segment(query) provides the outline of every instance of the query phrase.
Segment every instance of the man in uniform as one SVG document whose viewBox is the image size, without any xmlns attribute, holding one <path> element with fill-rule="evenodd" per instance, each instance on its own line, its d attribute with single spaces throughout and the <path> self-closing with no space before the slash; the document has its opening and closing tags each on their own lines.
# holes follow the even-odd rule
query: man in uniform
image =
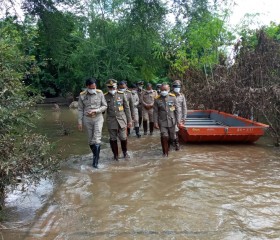
<svg viewBox="0 0 280 240">
<path fill-rule="evenodd" d="M 139 98 L 137 92 L 137 86 L 134 84 L 133 83 L 131 90 L 133 103 L 134 111 L 134 122 L 133 120 L 134 127 L 136 134 L 136 135 L 139 139 L 141 137 L 139 129 L 139 121 L 138 108 L 137 108 L 139 104 Z"/>
<path fill-rule="evenodd" d="M 120 91 L 117 91 L 117 81 L 113 79 L 109 79 L 106 83 L 108 90 L 108 92 L 104 94 L 107 104 L 107 121 L 108 129 L 110 137 L 110 144 L 115 160 L 118 161 L 118 150 L 117 137 L 119 137 L 121 142 L 121 146 L 124 158 L 129 158 L 127 151 L 127 127 L 132 127 L 132 122 L 129 104 L 124 93 Z"/>
<path fill-rule="evenodd" d="M 154 134 L 153 133 L 154 124 L 153 119 L 153 110 L 154 100 L 157 96 L 157 92 L 156 91 L 152 89 L 152 84 L 148 83 L 146 89 L 147 90 L 143 92 L 142 97 L 142 103 L 143 109 L 142 107 L 143 119 L 143 123 L 144 135 L 147 135 L 148 126 L 148 122 L 149 120 L 149 125 L 150 135 Z"/>
<path fill-rule="evenodd" d="M 160 93 L 161 84 L 159 82 L 156 86 L 156 89 L 158 96 Z"/>
<path fill-rule="evenodd" d="M 138 89 L 137 92 L 139 100 L 138 110 L 139 120 L 139 127 L 141 127 L 142 121 L 142 98 L 143 90 L 144 82 L 142 81 L 138 81 L 137 84 Z"/>
<path fill-rule="evenodd" d="M 127 86 L 125 81 L 122 81 L 118 83 L 118 90 L 124 93 L 128 101 L 131 114 L 132 121 L 134 121 L 135 116 L 134 103 L 133 105 L 132 95 L 131 91 L 127 89 Z M 127 128 L 127 134 L 130 135 L 130 128 Z"/>
<path fill-rule="evenodd" d="M 161 94 L 155 99 L 154 108 L 154 127 L 158 129 L 160 129 L 161 137 L 161 142 L 163 154 L 164 158 L 168 156 L 169 146 L 169 139 L 173 140 L 173 142 L 176 138 L 176 131 L 175 127 L 180 124 L 179 120 L 179 116 L 177 100 L 175 95 L 171 93 L 169 93 L 169 85 L 165 83 L 163 83 L 161 87 Z"/>
<path fill-rule="evenodd" d="M 86 79 L 86 85 L 87 89 L 85 91 L 81 92 L 79 97 L 78 104 L 78 128 L 81 132 L 83 128 L 83 123 L 86 128 L 88 133 L 88 142 L 93 154 L 93 167 L 98 169 L 98 163 L 99 159 L 101 138 L 103 123 L 104 121 L 102 113 L 104 111 L 108 108 L 102 91 L 96 88 L 96 81 L 94 78 Z"/>
<path fill-rule="evenodd" d="M 184 125 L 184 121 L 187 114 L 187 110 L 186 99 L 183 93 L 181 93 L 181 81 L 179 80 L 175 80 L 172 85 L 173 90 L 172 92 L 176 97 L 179 109 L 178 108 L 179 116 L 179 122 Z M 173 145 L 178 152 L 179 149 L 179 142 L 178 135 L 179 129 L 180 128 L 176 127 L 176 139 L 173 143 Z"/>
</svg>

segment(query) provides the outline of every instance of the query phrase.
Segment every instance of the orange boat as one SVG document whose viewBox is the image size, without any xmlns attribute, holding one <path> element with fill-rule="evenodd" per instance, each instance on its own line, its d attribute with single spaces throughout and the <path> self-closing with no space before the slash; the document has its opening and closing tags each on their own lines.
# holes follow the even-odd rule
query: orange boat
<svg viewBox="0 0 280 240">
<path fill-rule="evenodd" d="M 264 124 L 230 114 L 213 110 L 191 110 L 187 112 L 187 117 L 184 124 L 181 125 L 179 129 L 179 134 L 180 138 L 185 142 L 229 142 L 252 143 L 257 141 L 260 137 L 264 135 L 265 131 L 269 126 Z"/>
</svg>

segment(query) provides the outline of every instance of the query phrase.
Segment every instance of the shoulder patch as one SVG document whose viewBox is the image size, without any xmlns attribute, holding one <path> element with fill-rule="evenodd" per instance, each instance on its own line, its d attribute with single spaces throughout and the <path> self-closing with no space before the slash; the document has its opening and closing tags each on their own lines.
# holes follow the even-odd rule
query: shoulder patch
<svg viewBox="0 0 280 240">
<path fill-rule="evenodd" d="M 102 93 L 102 90 L 98 89 L 96 89 L 96 92 Z"/>
<path fill-rule="evenodd" d="M 81 95 L 85 95 L 87 92 L 87 90 L 83 91 L 79 94 Z"/>
<path fill-rule="evenodd" d="M 105 94 L 104 92 L 104 96 L 108 94 L 108 92 L 106 92 Z"/>
<path fill-rule="evenodd" d="M 175 94 L 171 93 L 169 93 L 169 96 L 171 96 L 175 97 Z"/>
<path fill-rule="evenodd" d="M 154 98 L 156 99 L 160 98 L 160 95 L 159 95 Z"/>
<path fill-rule="evenodd" d="M 125 93 L 121 91 L 117 91 L 118 93 L 123 94 Z"/>
</svg>

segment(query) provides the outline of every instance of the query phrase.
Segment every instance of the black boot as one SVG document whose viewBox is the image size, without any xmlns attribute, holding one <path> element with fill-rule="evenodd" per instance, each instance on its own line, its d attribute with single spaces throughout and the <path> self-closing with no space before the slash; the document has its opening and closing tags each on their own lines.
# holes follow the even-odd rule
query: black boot
<svg viewBox="0 0 280 240">
<path fill-rule="evenodd" d="M 179 140 L 178 133 L 176 133 L 176 139 L 174 140 L 175 150 L 178 151 L 180 150 Z"/>
<path fill-rule="evenodd" d="M 168 141 L 169 143 L 169 138 L 167 137 L 161 137 L 161 143 L 162 147 L 163 157 L 168 157 L 169 146 Z"/>
<path fill-rule="evenodd" d="M 96 152 L 95 145 L 93 144 L 89 146 L 91 147 L 90 148 L 93 154 L 93 164 L 94 166 L 94 161 L 96 153 L 95 150 Z"/>
<path fill-rule="evenodd" d="M 139 138 L 141 137 L 139 129 L 139 127 L 135 127 L 136 136 Z"/>
<path fill-rule="evenodd" d="M 127 140 L 121 140 L 121 147 L 123 152 L 124 158 L 130 158 L 130 157 L 127 152 Z"/>
<path fill-rule="evenodd" d="M 94 152 L 95 152 L 93 160 L 93 166 L 94 168 L 98 168 L 98 164 L 100 152 L 101 146 L 100 144 L 95 144 L 94 147 Z"/>
<path fill-rule="evenodd" d="M 148 122 L 147 121 L 143 121 L 143 123 L 144 135 L 147 135 L 148 126 Z"/>
<path fill-rule="evenodd" d="M 114 160 L 118 161 L 118 147 L 117 140 L 110 140 L 110 144 L 111 148 L 112 151 L 114 156 Z"/>
<path fill-rule="evenodd" d="M 154 125 L 154 123 L 152 122 L 149 123 L 150 135 L 153 135 Z"/>
<path fill-rule="evenodd" d="M 130 136 L 130 128 L 127 128 L 127 136 Z"/>
<path fill-rule="evenodd" d="M 139 129 L 141 127 L 142 123 L 142 113 L 139 113 Z"/>
</svg>

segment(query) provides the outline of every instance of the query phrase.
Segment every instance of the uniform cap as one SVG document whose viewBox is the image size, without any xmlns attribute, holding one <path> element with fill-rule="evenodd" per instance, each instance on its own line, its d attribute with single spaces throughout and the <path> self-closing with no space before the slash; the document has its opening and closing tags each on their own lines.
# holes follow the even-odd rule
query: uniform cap
<svg viewBox="0 0 280 240">
<path fill-rule="evenodd" d="M 107 87 L 116 87 L 117 85 L 117 80 L 113 79 L 109 79 L 109 81 L 108 79 L 106 83 Z"/>
<path fill-rule="evenodd" d="M 173 86 L 181 86 L 181 81 L 179 80 L 175 80 L 172 85 Z"/>
<path fill-rule="evenodd" d="M 138 80 L 137 85 L 142 85 L 143 87 L 144 83 L 143 81 L 139 81 Z"/>
<path fill-rule="evenodd" d="M 121 81 L 117 84 L 120 85 L 128 84 L 125 82 L 127 81 Z"/>
</svg>

